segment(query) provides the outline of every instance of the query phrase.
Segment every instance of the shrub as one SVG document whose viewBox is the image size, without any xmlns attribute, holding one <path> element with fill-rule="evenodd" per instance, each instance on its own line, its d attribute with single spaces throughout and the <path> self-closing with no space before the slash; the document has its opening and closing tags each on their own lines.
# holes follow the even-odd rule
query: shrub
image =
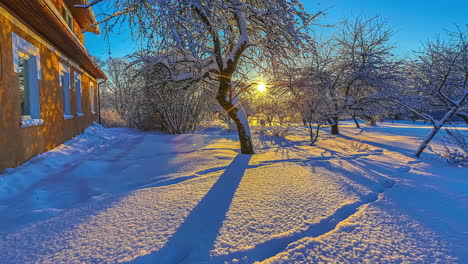
<svg viewBox="0 0 468 264">
<path fill-rule="evenodd" d="M 443 155 L 449 163 L 461 167 L 468 166 L 468 135 L 463 135 L 460 131 L 456 129 L 445 129 L 446 134 L 443 141 L 444 151 Z"/>
<path fill-rule="evenodd" d="M 266 134 L 272 137 L 286 138 L 287 136 L 291 135 L 293 131 L 290 126 L 285 127 L 277 126 L 271 126 L 273 127 L 268 127 L 266 130 Z"/>
<path fill-rule="evenodd" d="M 344 150 L 350 152 L 368 152 L 371 150 L 370 146 L 359 141 L 352 141 L 350 144 L 345 147 L 343 147 Z"/>
<path fill-rule="evenodd" d="M 102 126 L 110 128 L 115 127 L 123 127 L 127 126 L 126 122 L 122 119 L 122 117 L 118 114 L 116 110 L 112 109 L 101 109 L 100 113 L 101 115 L 101 124 Z"/>
</svg>

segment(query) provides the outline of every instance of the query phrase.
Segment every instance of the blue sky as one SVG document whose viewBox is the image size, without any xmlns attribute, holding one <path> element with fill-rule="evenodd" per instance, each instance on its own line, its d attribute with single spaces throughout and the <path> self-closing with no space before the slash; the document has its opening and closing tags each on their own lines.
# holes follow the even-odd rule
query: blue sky
<svg viewBox="0 0 468 264">
<path fill-rule="evenodd" d="M 468 24 L 468 0 L 322 0 L 318 1 L 314 0 L 302 0 L 305 6 L 309 12 L 314 13 L 321 9 L 333 6 L 327 13 L 326 17 L 322 18 L 319 22 L 323 24 L 333 24 L 338 22 L 347 17 L 359 15 L 363 15 L 368 17 L 380 15 L 388 21 L 390 28 L 395 31 L 392 41 L 397 47 L 396 53 L 401 56 L 406 56 L 411 55 L 412 50 L 417 50 L 421 43 L 433 37 L 437 34 L 443 34 L 445 29 L 453 29 L 455 24 L 462 26 Z M 111 55 L 113 57 L 122 57 L 132 52 L 135 48 L 135 43 L 124 33 L 111 35 L 109 40 Z M 87 33 L 86 46 L 90 50 L 91 54 L 103 58 L 109 57 L 108 45 L 103 35 L 99 36 Z"/>
</svg>

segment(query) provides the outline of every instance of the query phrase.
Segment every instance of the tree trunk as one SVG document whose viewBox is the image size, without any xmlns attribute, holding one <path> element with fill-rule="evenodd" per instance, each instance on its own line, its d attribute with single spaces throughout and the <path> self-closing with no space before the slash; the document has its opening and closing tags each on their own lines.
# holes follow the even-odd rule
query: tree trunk
<svg viewBox="0 0 468 264">
<path fill-rule="evenodd" d="M 419 158 L 422 153 L 427 147 L 430 142 L 434 137 L 440 129 L 442 126 L 443 125 L 438 125 L 433 128 L 433 129 L 428 135 L 421 145 L 419 147 L 416 153 L 416 157 L 418 157 Z"/>
<path fill-rule="evenodd" d="M 232 102 L 228 101 L 224 95 L 218 95 L 217 98 L 218 102 L 228 113 L 229 117 L 233 120 L 236 125 L 238 133 L 240 143 L 241 147 L 241 154 L 255 154 L 254 150 L 251 137 L 250 130 L 246 114 L 243 108 L 236 98 Z"/>
<path fill-rule="evenodd" d="M 333 122 L 334 122 L 331 126 L 331 134 L 334 135 L 338 135 L 339 133 L 339 126 L 338 121 L 339 123 L 339 119 L 340 118 L 337 117 L 333 118 Z"/>
<path fill-rule="evenodd" d="M 419 158 L 422 153 L 427 147 L 427 146 L 435 136 L 437 133 L 443 126 L 446 122 L 452 118 L 460 107 L 460 105 L 455 105 L 450 111 L 446 113 L 444 117 L 435 124 L 433 130 L 428 134 L 426 138 L 421 144 L 416 153 L 416 157 L 418 157 Z"/>
<path fill-rule="evenodd" d="M 457 113 L 456 115 L 464 120 L 465 123 L 468 124 L 468 116 L 463 114 Z"/>
<path fill-rule="evenodd" d="M 310 131 L 310 135 L 311 141 L 310 145 L 313 146 L 318 139 L 320 130 L 320 125 L 317 125 L 317 128 L 315 132 L 314 131 L 313 127 L 311 125 Z"/>
<path fill-rule="evenodd" d="M 357 119 L 355 114 L 353 114 L 353 119 L 357 128 L 361 128 L 359 123 Z"/>
</svg>

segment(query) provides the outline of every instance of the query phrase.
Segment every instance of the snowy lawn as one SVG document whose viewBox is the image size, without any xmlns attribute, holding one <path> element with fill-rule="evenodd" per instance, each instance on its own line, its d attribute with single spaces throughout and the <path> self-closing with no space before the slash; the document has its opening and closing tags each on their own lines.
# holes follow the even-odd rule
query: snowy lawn
<svg viewBox="0 0 468 264">
<path fill-rule="evenodd" d="M 373 128 L 355 129 L 351 122 L 345 122 L 340 137 L 324 135 L 315 147 L 308 146 L 307 138 L 301 130 L 284 139 L 256 134 L 257 155 L 239 155 L 235 135 L 215 129 L 207 129 L 195 135 L 164 135 L 125 129 L 104 129 L 97 126 L 90 128 L 83 134 L 52 151 L 41 155 L 18 168 L 8 170 L 0 175 L 0 263 L 251 263 L 255 262 L 274 263 L 468 263 L 468 168 L 456 168 L 439 159 L 440 137 L 420 160 L 413 157 L 418 144 L 431 128 L 421 123 L 385 123 Z"/>
</svg>

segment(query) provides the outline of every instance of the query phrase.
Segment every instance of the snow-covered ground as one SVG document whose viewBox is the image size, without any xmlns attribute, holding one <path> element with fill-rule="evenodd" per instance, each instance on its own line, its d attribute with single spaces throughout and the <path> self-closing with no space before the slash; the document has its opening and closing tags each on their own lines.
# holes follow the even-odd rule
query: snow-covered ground
<svg viewBox="0 0 468 264">
<path fill-rule="evenodd" d="M 215 129 L 206 129 L 195 135 L 165 135 L 126 129 L 105 129 L 97 126 L 87 129 L 85 133 L 50 152 L 40 155 L 18 168 L 8 170 L 0 175 L 0 263 L 252 263 L 256 262 L 269 263 L 468 263 L 468 168 L 456 168 L 444 162 L 436 152 L 441 148 L 437 141 L 419 160 L 413 157 L 415 149 L 430 127 L 420 123 L 385 123 L 373 128 L 355 129 L 351 122 L 345 122 L 340 137 L 324 135 L 317 145 L 311 148 L 301 130 L 283 140 L 255 134 L 256 155 L 239 155 L 235 135 Z"/>
</svg>

